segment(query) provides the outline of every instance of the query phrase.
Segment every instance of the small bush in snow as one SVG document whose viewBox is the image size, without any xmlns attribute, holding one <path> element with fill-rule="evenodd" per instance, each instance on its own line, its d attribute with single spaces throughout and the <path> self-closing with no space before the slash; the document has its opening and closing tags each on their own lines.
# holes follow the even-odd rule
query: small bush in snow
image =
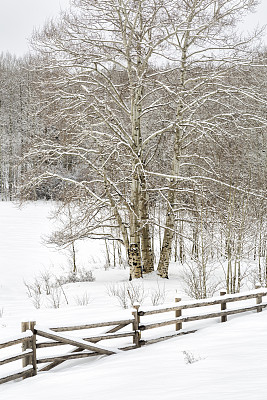
<svg viewBox="0 0 267 400">
<path fill-rule="evenodd" d="M 27 293 L 31 300 L 35 308 L 40 309 L 42 300 L 47 301 L 48 299 L 49 306 L 55 308 L 59 308 L 62 302 L 61 296 L 63 295 L 66 303 L 68 304 L 68 300 L 66 294 L 64 290 L 63 285 L 70 283 L 83 282 L 93 282 L 95 279 L 93 275 L 91 270 L 82 269 L 78 269 L 75 273 L 70 270 L 67 275 L 57 277 L 48 271 L 43 272 L 37 277 L 35 277 L 33 282 L 31 283 L 24 281 Z M 89 302 L 89 295 L 80 300 L 84 304 Z"/>
<path fill-rule="evenodd" d="M 78 268 L 76 272 L 70 271 L 68 273 L 65 277 L 65 275 L 58 278 L 57 278 L 60 283 L 63 284 L 81 282 L 91 282 L 95 281 L 95 277 L 93 275 L 91 270 L 87 270 L 83 268 L 79 269 Z"/>
<path fill-rule="evenodd" d="M 127 282 L 122 283 L 116 283 L 110 284 L 107 288 L 107 292 L 109 296 L 114 296 L 118 300 L 121 307 L 125 309 L 130 307 L 137 303 L 142 304 L 144 300 L 148 294 L 145 290 L 143 284 L 134 282 Z"/>
<path fill-rule="evenodd" d="M 51 308 L 60 308 L 61 302 L 61 293 L 62 295 L 61 288 L 59 287 L 53 287 L 51 290 L 50 294 L 48 296 L 48 301 L 49 303 Z"/>
<path fill-rule="evenodd" d="M 196 362 L 201 360 L 202 358 L 199 356 L 194 355 L 192 352 L 188 351 L 184 351 L 182 352 L 184 356 L 184 360 L 186 364 L 192 364 Z"/>
<path fill-rule="evenodd" d="M 32 303 L 36 309 L 40 309 L 41 305 L 41 293 L 37 292 L 39 291 L 34 291 L 32 296 L 31 299 Z"/>
<path fill-rule="evenodd" d="M 40 276 L 34 278 L 34 281 L 31 283 L 24 281 L 24 284 L 26 288 L 27 293 L 30 298 L 37 298 L 41 296 L 41 294 L 45 293 L 46 294 L 50 294 L 51 289 L 54 285 L 55 287 L 55 282 L 53 281 L 52 276 L 49 271 L 46 271 L 42 273 L 41 272 Z"/>
<path fill-rule="evenodd" d="M 75 299 L 76 304 L 80 306 L 87 306 L 91 301 L 90 293 L 89 295 L 88 292 L 84 292 L 81 296 L 76 296 Z"/>
<path fill-rule="evenodd" d="M 39 309 L 41 306 L 41 302 L 42 286 L 40 282 L 41 281 L 36 278 L 35 278 L 33 283 L 31 284 L 24 281 L 24 284 L 27 290 L 27 294 L 36 309 Z"/>
<path fill-rule="evenodd" d="M 127 309 L 129 304 L 128 297 L 127 288 L 125 283 L 121 284 L 110 284 L 107 288 L 107 292 L 110 297 L 114 297 L 118 300 L 121 307 L 125 309 Z"/>
<path fill-rule="evenodd" d="M 53 278 L 50 272 L 46 270 L 40 274 L 41 286 L 45 292 L 47 294 L 45 295 L 50 295 L 51 291 L 51 287 L 52 289 L 55 285 L 54 281 L 53 283 Z"/>
<path fill-rule="evenodd" d="M 260 265 L 260 261 L 259 259 L 259 264 L 257 267 L 248 269 L 248 273 L 246 275 L 247 281 L 246 283 L 249 288 L 253 290 L 260 286 L 263 287 L 267 287 L 267 278 L 266 269 L 265 267 Z"/>
<path fill-rule="evenodd" d="M 127 292 L 130 304 L 132 306 L 136 303 L 142 304 L 144 300 L 147 296 L 147 292 L 145 291 L 144 286 L 143 284 L 137 283 L 129 282 L 127 286 Z"/>
<path fill-rule="evenodd" d="M 182 282 L 185 293 L 192 298 L 201 299 L 214 296 L 214 295 L 220 284 L 220 283 L 215 277 L 214 270 L 216 269 L 211 265 L 207 265 L 203 266 L 199 261 L 193 262 L 184 264 L 183 271 L 181 275 Z"/>
<path fill-rule="evenodd" d="M 157 288 L 151 289 L 150 296 L 151 302 L 153 306 L 159 305 L 164 303 L 166 298 L 166 296 L 165 283 L 162 288 L 160 286 L 158 282 L 157 283 Z"/>
</svg>

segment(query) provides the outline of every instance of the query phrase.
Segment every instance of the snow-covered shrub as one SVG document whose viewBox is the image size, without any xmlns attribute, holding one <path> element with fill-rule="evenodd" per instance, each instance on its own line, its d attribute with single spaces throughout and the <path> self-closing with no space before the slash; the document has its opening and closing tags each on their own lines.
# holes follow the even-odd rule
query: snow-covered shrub
<svg viewBox="0 0 267 400">
<path fill-rule="evenodd" d="M 92 272 L 91 270 L 87 270 L 83 268 L 78 270 L 78 276 L 79 282 L 91 282 L 95 281 L 95 277 L 94 277 Z"/>
<path fill-rule="evenodd" d="M 53 281 L 53 277 L 49 270 L 46 270 L 40 274 L 40 279 L 42 283 L 41 284 L 42 287 L 45 291 L 46 295 L 50 295 L 51 291 L 51 287 L 52 289 L 55 285 L 55 283 Z"/>
<path fill-rule="evenodd" d="M 82 306 L 87 306 L 91 301 L 90 293 L 89 295 L 88 292 L 84 292 L 82 295 L 78 296 L 75 297 L 75 301 L 77 305 Z"/>
<path fill-rule="evenodd" d="M 24 284 L 27 290 L 28 297 L 33 298 L 44 293 L 46 294 L 50 294 L 51 289 L 55 284 L 52 274 L 48 271 L 45 271 L 40 274 L 40 276 L 34 278 L 34 281 L 31 283 L 24 281 Z"/>
<path fill-rule="evenodd" d="M 159 305 L 164 303 L 165 301 L 166 296 L 165 283 L 162 288 L 160 286 L 158 282 L 157 283 L 157 288 L 155 288 L 151 289 L 150 294 L 150 299 L 153 306 Z"/>
<path fill-rule="evenodd" d="M 128 299 L 129 297 L 130 305 L 132 306 L 136 303 L 142 304 L 144 300 L 147 296 L 148 294 L 146 290 L 144 289 L 144 285 L 140 283 L 130 282 L 128 282 L 127 289 Z"/>
<path fill-rule="evenodd" d="M 35 308 L 39 309 L 43 300 L 46 304 L 47 303 L 54 308 L 59 308 L 62 302 L 62 293 L 65 300 L 66 304 L 68 304 L 68 300 L 66 294 L 64 290 L 63 285 L 70 283 L 83 282 L 93 282 L 95 279 L 93 275 L 91 270 L 82 269 L 78 269 L 75 273 L 73 271 L 69 271 L 67 275 L 63 275 L 58 277 L 52 274 L 48 271 L 43 272 L 37 277 L 35 277 L 32 283 L 24 281 L 28 296 L 29 296 Z M 87 302 L 88 305 L 88 299 L 83 299 L 83 303 Z"/>
<path fill-rule="evenodd" d="M 253 290 L 254 289 L 260 286 L 263 287 L 267 287 L 267 260 L 264 260 L 265 264 L 261 263 L 261 261 L 259 258 L 257 267 L 255 267 L 247 268 L 246 274 L 245 276 L 246 280 L 246 284 L 248 288 Z"/>
<path fill-rule="evenodd" d="M 51 290 L 49 295 L 48 296 L 48 301 L 51 307 L 54 308 L 60 308 L 61 302 L 61 296 L 62 292 L 60 287 L 53 287 Z"/>
<path fill-rule="evenodd" d="M 184 360 L 186 364 L 192 364 L 203 359 L 201 358 L 203 357 L 197 356 L 191 352 L 189 351 L 184 351 L 182 352 L 184 356 Z"/>
<path fill-rule="evenodd" d="M 116 298 L 119 302 L 120 306 L 125 309 L 127 309 L 129 304 L 126 283 L 121 284 L 117 283 L 113 283 L 113 284 L 108 285 L 107 290 L 108 295 L 111 297 L 116 297 Z"/>
<path fill-rule="evenodd" d="M 81 282 L 91 282 L 95 281 L 95 278 L 91 270 L 87 270 L 84 268 L 80 268 L 82 269 L 77 269 L 76 273 L 71 270 L 69 271 L 67 275 L 64 275 L 57 278 L 58 282 L 63 285 L 63 284 Z"/>
<path fill-rule="evenodd" d="M 125 282 L 121 283 L 116 283 L 110 284 L 107 288 L 107 292 L 109 296 L 114 296 L 118 300 L 121 307 L 125 309 L 131 307 L 136 303 L 142 304 L 144 300 L 148 294 L 145 290 L 143 284 L 135 282 Z"/>
<path fill-rule="evenodd" d="M 203 264 L 199 262 L 192 262 L 190 263 L 186 263 L 181 274 L 181 277 L 183 288 L 186 294 L 192 298 L 199 299 L 207 298 L 213 296 L 218 289 L 221 282 L 216 278 L 216 274 L 214 272 L 215 269 L 212 264 L 203 266 Z"/>
<path fill-rule="evenodd" d="M 32 296 L 31 297 L 32 304 L 33 304 L 36 309 L 40 309 L 41 305 L 41 293 L 37 291 L 34 291 Z"/>
<path fill-rule="evenodd" d="M 35 278 L 32 284 L 25 281 L 24 280 L 24 284 L 27 290 L 27 294 L 36 309 L 39 309 L 41 306 L 42 285 L 41 281 L 37 278 Z"/>
</svg>

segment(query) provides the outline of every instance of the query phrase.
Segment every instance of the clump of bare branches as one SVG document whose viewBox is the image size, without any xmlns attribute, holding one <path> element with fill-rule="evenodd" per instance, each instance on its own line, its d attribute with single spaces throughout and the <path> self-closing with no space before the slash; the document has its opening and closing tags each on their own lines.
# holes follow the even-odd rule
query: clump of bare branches
<svg viewBox="0 0 267 400">
<path fill-rule="evenodd" d="M 77 269 L 74 273 L 71 269 L 67 275 L 57 276 L 53 274 L 48 270 L 43 272 L 38 276 L 34 278 L 33 282 L 24 282 L 28 296 L 31 300 L 35 308 L 40 309 L 42 302 L 44 302 L 54 308 L 59 308 L 62 303 L 62 294 L 66 304 L 70 304 L 63 286 L 70 283 L 83 282 L 93 282 L 95 279 L 93 275 L 91 270 L 87 270 L 83 268 L 84 269 Z M 89 297 L 87 295 L 87 301 L 85 298 L 79 302 L 88 303 Z"/>
<path fill-rule="evenodd" d="M 159 305 L 164 303 L 166 296 L 165 283 L 161 288 L 160 286 L 158 280 L 157 283 L 157 287 L 150 290 L 150 299 L 153 306 Z"/>
<path fill-rule="evenodd" d="M 115 297 L 118 301 L 122 308 L 126 309 L 133 306 L 135 302 L 136 303 L 142 304 L 144 300 L 148 295 L 148 293 L 145 289 L 143 284 L 138 282 L 125 282 L 121 283 L 115 283 L 108 285 L 107 290 L 108 295 Z"/>
<path fill-rule="evenodd" d="M 51 308 L 60 308 L 61 302 L 61 294 L 62 296 L 61 288 L 57 286 L 56 286 L 52 288 L 48 297 L 48 301 Z"/>
<path fill-rule="evenodd" d="M 198 356 L 197 356 L 193 353 L 190 351 L 189 351 L 185 350 L 187 351 L 182 351 L 182 352 L 184 356 L 184 360 L 186 364 L 192 364 L 203 359 L 202 357 Z"/>
<path fill-rule="evenodd" d="M 87 306 L 91 301 L 92 300 L 90 295 L 87 291 L 85 292 L 84 293 L 80 295 L 75 297 L 75 301 L 77 305 L 82 306 Z"/>
<path fill-rule="evenodd" d="M 57 281 L 61 283 L 62 284 L 74 283 L 79 282 L 91 282 L 95 281 L 95 278 L 91 270 L 87 270 L 84 268 L 79 268 L 74 272 L 73 270 L 69 270 L 68 273 L 57 278 Z"/>
<path fill-rule="evenodd" d="M 185 263 L 183 271 L 181 275 L 183 286 L 185 293 L 192 298 L 201 299 L 213 296 L 218 289 L 220 285 L 220 281 L 216 280 L 216 275 L 212 266 L 208 265 L 203 266 L 201 263 L 197 262 Z"/>
</svg>

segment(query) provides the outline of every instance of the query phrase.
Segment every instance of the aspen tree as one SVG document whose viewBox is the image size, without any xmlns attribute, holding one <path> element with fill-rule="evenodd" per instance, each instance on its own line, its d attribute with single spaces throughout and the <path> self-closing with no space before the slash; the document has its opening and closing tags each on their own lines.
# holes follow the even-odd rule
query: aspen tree
<svg viewBox="0 0 267 400">
<path fill-rule="evenodd" d="M 24 183 L 25 190 L 54 179 L 62 190 L 62 201 L 75 203 L 80 210 L 72 236 L 63 232 L 59 237 L 59 244 L 71 243 L 73 236 L 80 238 L 86 237 L 120 241 L 125 247 L 130 267 L 130 279 L 138 278 L 154 269 L 151 238 L 152 224 L 158 225 L 161 245 L 158 272 L 161 277 L 167 278 L 173 242 L 184 216 L 192 221 L 195 216 L 196 223 L 190 225 L 199 228 L 194 197 L 204 196 L 207 205 L 221 196 L 219 188 L 223 183 L 228 191 L 231 186 L 227 174 L 220 173 L 216 156 L 231 137 L 262 128 L 266 122 L 257 106 L 266 104 L 257 91 L 253 70 L 249 72 L 249 85 L 245 76 L 250 65 L 249 40 L 236 36 L 235 23 L 258 2 L 250 0 L 126 0 L 72 0 L 71 13 L 63 13 L 60 22 L 49 22 L 42 31 L 36 33 L 33 39 L 34 48 L 38 52 L 37 67 L 39 78 L 39 91 L 42 96 L 42 111 L 47 121 L 47 128 L 36 140 L 29 153 L 29 159 L 39 159 L 36 175 Z M 153 217 L 150 209 L 152 202 L 164 216 Z M 195 228 L 193 241 L 198 242 L 198 232 Z M 185 244 L 180 240 L 182 253 Z"/>
</svg>

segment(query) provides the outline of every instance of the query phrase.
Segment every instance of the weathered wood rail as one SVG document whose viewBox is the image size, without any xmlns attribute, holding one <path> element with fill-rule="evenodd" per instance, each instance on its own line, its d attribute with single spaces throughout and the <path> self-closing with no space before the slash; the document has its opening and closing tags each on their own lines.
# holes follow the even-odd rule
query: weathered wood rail
<svg viewBox="0 0 267 400">
<path fill-rule="evenodd" d="M 211 318 L 220 318 L 220 322 L 227 322 L 227 316 L 255 310 L 260 312 L 267 307 L 267 303 L 263 301 L 263 297 L 267 295 L 267 289 L 260 289 L 243 294 L 227 295 L 222 291 L 219 297 L 194 301 L 182 302 L 180 298 L 176 298 L 174 303 L 167 305 L 140 309 L 140 304 L 134 305 L 131 318 L 122 320 L 91 323 L 90 324 L 47 328 L 37 325 L 35 321 L 22 323 L 22 334 L 5 341 L 0 341 L 0 349 L 15 345 L 21 344 L 22 352 L 0 359 L 0 366 L 22 359 L 22 369 L 15 371 L 0 378 L 0 384 L 20 378 L 26 378 L 36 375 L 38 371 L 48 371 L 66 361 L 81 358 L 113 354 L 169 339 L 179 335 L 183 335 L 196 332 L 196 329 L 184 330 L 182 325 L 188 322 L 203 320 Z M 67 353 L 47 356 L 38 355 L 40 349 L 62 346 L 66 346 L 67 344 L 75 348 Z M 168 332 L 160 336 L 157 329 L 156 337 L 146 339 L 141 337 L 144 331 L 165 327 L 174 324 L 174 332 Z M 68 332 L 94 329 L 96 328 L 108 328 L 105 332 L 88 335 L 84 337 L 69 336 Z M 118 339 L 132 338 L 132 343 L 122 343 L 118 348 L 100 345 L 100 341 Z M 193 315 L 184 315 L 185 310 L 213 307 L 220 305 L 220 311 L 210 311 Z M 174 317 L 157 320 L 149 321 L 149 317 L 174 312 Z M 242 306 L 235 308 L 227 309 L 227 303 L 242 302 Z M 245 302 L 252 299 L 256 299 L 256 304 L 246 304 Z M 41 364 L 46 364 L 40 368 L 37 367 Z M 49 341 L 43 341 L 44 337 Z M 125 327 L 130 325 L 130 329 Z"/>
<path fill-rule="evenodd" d="M 267 295 L 267 289 L 257 289 L 255 291 L 243 294 L 226 295 L 226 292 L 221 292 L 219 297 L 187 302 L 182 302 L 180 298 L 175 298 L 175 303 L 166 307 L 160 306 L 140 310 L 140 305 L 135 305 L 138 316 L 139 346 L 154 343 L 177 336 L 194 332 L 197 330 L 183 331 L 183 323 L 220 317 L 220 322 L 226 322 L 228 316 L 255 310 L 260 312 L 267 307 L 267 303 L 263 303 L 262 298 Z M 141 333 L 148 330 L 162 327 L 175 324 L 175 331 L 174 333 L 147 340 L 141 339 Z M 215 306 L 220 304 L 220 311 L 212 311 L 195 315 L 184 316 L 182 315 L 183 311 L 203 307 Z M 174 312 L 174 318 L 167 318 L 151 322 L 141 323 L 141 317 L 167 313 Z M 245 304 L 237 308 L 227 309 L 227 303 L 242 302 L 256 298 L 256 305 L 247 305 Z"/>
<path fill-rule="evenodd" d="M 34 375 L 34 369 L 32 365 L 25 365 L 26 363 L 29 364 L 32 359 L 33 355 L 33 349 L 28 349 L 26 350 L 25 346 L 29 347 L 32 340 L 32 336 L 33 336 L 31 331 L 28 331 L 6 341 L 5 340 L 0 342 L 0 349 L 1 349 L 20 344 L 22 344 L 22 352 L 18 353 L 14 355 L 5 357 L 0 359 L 0 365 L 6 364 L 22 359 L 23 361 L 23 368 L 19 369 L 20 370 L 15 371 L 8 375 L 0 376 L 0 384 L 4 383 L 20 378 L 25 378 Z"/>
<path fill-rule="evenodd" d="M 135 339 L 136 334 L 134 329 L 118 333 L 118 331 L 130 325 L 134 326 L 134 318 L 129 319 L 113 321 L 100 322 L 83 325 L 68 326 L 51 328 L 48 330 L 38 326 L 35 326 L 34 331 L 35 335 L 52 340 L 48 342 L 41 342 L 36 344 L 36 349 L 54 346 L 62 346 L 67 344 L 75 347 L 75 349 L 66 354 L 47 357 L 37 357 L 36 364 L 49 363 L 40 369 L 40 371 L 47 371 L 59 365 L 64 361 L 73 359 L 97 356 L 105 354 L 109 355 L 117 353 L 120 351 L 136 348 Z M 103 333 L 80 338 L 66 336 L 65 332 L 81 330 L 88 330 L 102 327 L 112 327 L 112 328 Z M 101 346 L 96 343 L 105 340 L 127 338 L 132 336 L 133 340 L 133 344 L 118 348 L 110 348 Z"/>
</svg>

